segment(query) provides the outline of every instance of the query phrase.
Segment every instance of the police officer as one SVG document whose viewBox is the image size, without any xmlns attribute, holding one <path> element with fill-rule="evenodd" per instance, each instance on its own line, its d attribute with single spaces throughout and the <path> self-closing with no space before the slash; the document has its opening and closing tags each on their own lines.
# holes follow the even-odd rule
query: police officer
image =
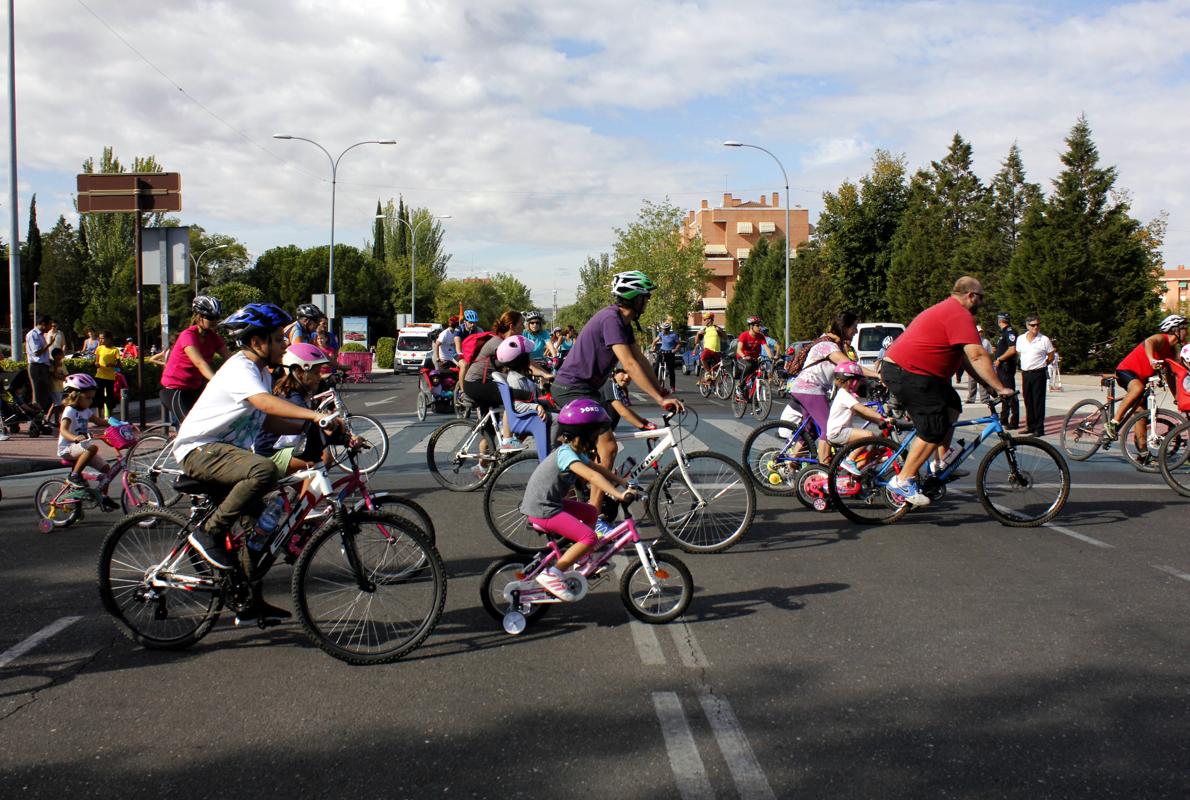
<svg viewBox="0 0 1190 800">
<path fill-rule="evenodd" d="M 997 315 L 997 323 L 1001 330 L 995 346 L 994 361 L 997 376 L 1004 386 L 1016 390 L 1017 353 L 1016 346 L 1017 334 L 1010 324 L 1008 313 L 1002 312 Z M 1015 395 L 1004 400 L 1000 414 L 1000 422 L 1006 429 L 1013 430 L 1019 428 L 1019 397 Z"/>
</svg>

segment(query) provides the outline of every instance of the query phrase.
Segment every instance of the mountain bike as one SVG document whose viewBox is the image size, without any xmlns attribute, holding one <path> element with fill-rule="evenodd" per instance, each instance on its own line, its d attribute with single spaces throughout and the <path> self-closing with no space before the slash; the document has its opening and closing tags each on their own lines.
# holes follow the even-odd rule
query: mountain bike
<svg viewBox="0 0 1190 800">
<path fill-rule="evenodd" d="M 1003 428 L 996 410 L 1004 398 L 988 398 L 988 416 L 953 422 L 952 429 L 983 425 L 983 429 L 969 443 L 961 439 L 954 444 L 958 451 L 941 472 L 919 479 L 919 489 L 934 502 L 942 500 L 959 467 L 985 442 L 993 438 L 998 439 L 978 465 L 975 476 L 976 494 L 987 513 L 1001 524 L 1012 527 L 1036 527 L 1053 519 L 1062 509 L 1069 496 L 1071 480 L 1069 467 L 1058 448 L 1035 436 L 1014 437 Z M 888 490 L 888 481 L 900 473 L 909 447 L 916 437 L 916 431 L 910 431 L 900 443 L 882 436 L 860 439 L 839 449 L 830 465 L 827 484 L 832 505 L 851 521 L 861 524 L 887 524 L 897 521 L 909 511 L 909 505 Z M 858 477 L 847 472 L 841 466 L 848 458 L 861 465 Z"/>
<path fill-rule="evenodd" d="M 1160 449 L 1164 440 L 1173 430 L 1186 421 L 1185 417 L 1175 411 L 1161 407 L 1155 396 L 1164 386 L 1161 376 L 1155 375 L 1149 378 L 1133 412 L 1119 426 L 1116 440 L 1109 440 L 1104 435 L 1106 422 L 1114 418 L 1118 399 L 1115 392 L 1117 384 L 1115 376 L 1104 376 L 1100 382 L 1106 391 L 1106 403 L 1093 399 L 1087 399 L 1075 404 L 1065 415 L 1060 436 L 1061 447 L 1070 458 L 1079 461 L 1085 460 L 1101 449 L 1108 450 L 1118 441 L 1121 452 L 1127 461 L 1140 471 L 1157 472 L 1160 464 L 1153 457 Z M 1145 443 L 1149 458 L 1145 458 L 1136 443 L 1136 428 L 1144 422 L 1147 426 Z"/>
<path fill-rule="evenodd" d="M 638 560 L 629 564 L 620 575 L 620 594 L 624 607 L 636 618 L 651 625 L 672 621 L 685 612 L 693 596 L 694 584 L 688 568 L 677 558 L 668 554 L 655 552 L 656 541 L 646 544 L 639 535 L 628 503 L 621 503 L 625 519 L 608 534 L 600 538 L 593 549 L 586 553 L 562 577 L 568 588 L 578 596 L 574 603 L 585 597 L 590 589 L 613 572 L 612 558 L 632 545 Z M 537 534 L 547 537 L 545 549 L 538 548 L 536 556 L 526 563 L 525 558 L 509 557 L 493 562 L 485 572 L 481 585 L 481 602 L 486 611 L 503 625 L 505 631 L 512 635 L 522 633 L 530 622 L 539 619 L 554 605 L 563 602 L 538 584 L 536 577 L 559 560 L 570 542 L 536 527 Z"/>
<path fill-rule="evenodd" d="M 170 510 L 155 509 L 134 513 L 117 524 L 105 538 L 98 562 L 100 601 L 124 634 L 150 649 L 180 649 L 195 644 L 212 629 L 225 605 L 240 613 L 252 603 L 252 584 L 261 580 L 279 557 L 295 563 L 290 588 L 297 619 L 312 642 L 330 655 L 353 664 L 386 663 L 400 658 L 420 645 L 434 629 L 442 613 L 446 592 L 445 568 L 436 549 L 423 533 L 401 516 L 381 510 L 360 509 L 334 491 L 326 467 L 320 464 L 282 479 L 282 490 L 288 498 L 307 479 L 310 486 L 300 500 L 291 504 L 271 534 L 237 524 L 228 537 L 234 551 L 231 571 L 216 571 L 187 543 L 189 532 L 209 518 L 225 494 L 190 478 L 180 479 L 180 489 L 195 495 L 197 503 L 188 519 Z M 344 451 L 355 476 L 360 473 L 353 448 Z"/>
<path fill-rule="evenodd" d="M 682 446 L 682 426 L 673 424 L 674 412 L 665 412 L 660 428 L 615 435 L 617 441 L 656 440 L 650 452 L 624 475 L 629 482 L 636 481 L 649 470 L 658 469 L 657 477 L 645 488 L 649 514 L 667 540 L 683 550 L 693 553 L 711 553 L 726 550 L 739 540 L 750 527 L 756 508 L 755 492 L 744 469 L 728 456 L 708 451 L 686 453 Z M 504 547 L 519 553 L 532 553 L 540 549 L 540 543 L 520 508 L 529 478 L 539 462 L 536 452 L 518 455 L 498 466 L 485 491 L 484 516 L 490 532 Z M 661 460 L 672 449 L 676 459 L 661 467 Z"/>
<path fill-rule="evenodd" d="M 699 368 L 699 379 L 698 388 L 702 397 L 708 398 L 713 394 L 721 400 L 727 400 L 731 395 L 734 384 L 731 374 L 730 366 L 725 366 L 726 359 L 722 359 L 708 370 L 704 368 L 700 361 Z"/>
<path fill-rule="evenodd" d="M 1172 430 L 1162 441 L 1157 458 L 1158 468 L 1167 485 L 1181 496 L 1190 497 L 1190 422 L 1185 422 Z"/>
<path fill-rule="evenodd" d="M 742 388 L 735 388 L 732 393 L 732 410 L 734 418 L 741 419 L 745 412 L 750 411 L 753 417 L 760 421 L 766 420 L 772 408 L 772 397 L 769 384 L 769 369 L 762 364 L 747 377 Z"/>
</svg>

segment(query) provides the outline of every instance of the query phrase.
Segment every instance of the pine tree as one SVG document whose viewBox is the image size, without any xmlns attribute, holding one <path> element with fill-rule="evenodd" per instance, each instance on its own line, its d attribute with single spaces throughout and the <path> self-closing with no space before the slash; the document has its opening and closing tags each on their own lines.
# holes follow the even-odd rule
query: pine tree
<svg viewBox="0 0 1190 800">
<path fill-rule="evenodd" d="M 796 341 L 815 338 L 828 329 L 831 318 L 841 310 L 847 308 L 835 282 L 828 273 L 821 249 L 816 242 L 805 243 L 798 248 L 796 258 L 791 259 L 791 285 L 797 289 L 791 292 L 791 340 Z M 782 343 L 786 348 L 791 343 Z"/>
<path fill-rule="evenodd" d="M 33 282 L 41 282 L 42 242 L 37 220 L 36 193 L 30 201 L 28 227 L 25 241 L 21 243 L 21 285 L 22 297 L 31 314 L 33 295 Z M 38 314 L 45 315 L 42 310 L 39 301 Z"/>
<path fill-rule="evenodd" d="M 1020 239 L 1022 226 L 1028 210 L 1043 200 L 1040 186 L 1027 182 L 1023 162 L 1018 145 L 1014 142 L 993 181 L 983 204 L 981 231 L 974 246 L 976 250 L 975 257 L 986 296 L 986 311 L 994 312 L 1006 307 L 1006 299 L 1002 297 L 1001 284 L 1002 277 L 1007 270 Z"/>
<path fill-rule="evenodd" d="M 396 239 L 395 257 L 397 261 L 408 258 L 410 250 L 407 239 L 408 233 L 407 223 L 409 222 L 407 209 L 403 201 L 403 196 L 401 196 L 398 203 L 396 230 L 395 229 Z"/>
<path fill-rule="evenodd" d="M 380 263 L 384 263 L 385 259 L 385 233 L 384 220 L 380 218 L 384 211 L 378 198 L 373 228 L 373 236 L 372 255 L 375 260 Z"/>
</svg>

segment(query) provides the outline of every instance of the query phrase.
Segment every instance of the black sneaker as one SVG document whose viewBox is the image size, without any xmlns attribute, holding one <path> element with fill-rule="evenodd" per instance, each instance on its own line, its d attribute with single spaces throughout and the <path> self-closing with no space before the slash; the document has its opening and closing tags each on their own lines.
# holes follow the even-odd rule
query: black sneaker
<svg viewBox="0 0 1190 800">
<path fill-rule="evenodd" d="M 100 496 L 100 506 L 103 511 L 111 512 L 117 510 L 120 506 L 113 500 L 106 496 Z"/>
<path fill-rule="evenodd" d="M 1139 467 L 1143 467 L 1151 465 L 1153 458 L 1151 451 L 1146 450 L 1144 451 L 1138 451 L 1136 458 L 1136 462 Z"/>
<path fill-rule="evenodd" d="M 224 543 L 224 536 L 216 535 L 199 528 L 197 528 L 189 534 L 187 541 L 201 557 L 217 569 L 224 570 L 230 570 L 231 566 Z"/>
<path fill-rule="evenodd" d="M 252 624 L 256 624 L 263 627 L 269 624 L 276 624 L 290 619 L 292 615 L 288 610 L 271 605 L 261 598 L 257 598 L 249 607 L 237 613 L 233 624 L 238 626 Z"/>
<path fill-rule="evenodd" d="M 89 485 L 86 479 L 79 474 L 72 472 L 66 477 L 66 483 L 71 486 L 77 488 L 87 488 Z"/>
</svg>

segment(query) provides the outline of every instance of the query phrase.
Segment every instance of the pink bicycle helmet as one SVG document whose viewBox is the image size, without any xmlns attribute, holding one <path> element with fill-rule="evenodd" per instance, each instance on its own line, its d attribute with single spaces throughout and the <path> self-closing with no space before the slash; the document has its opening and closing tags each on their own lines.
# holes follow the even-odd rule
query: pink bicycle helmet
<svg viewBox="0 0 1190 800">
<path fill-rule="evenodd" d="M 610 424 L 611 420 L 604 408 L 595 400 L 587 399 L 577 399 L 569 402 L 560 410 L 557 419 L 558 424 L 562 426 L 581 427 Z"/>
<path fill-rule="evenodd" d="M 282 360 L 282 364 L 287 367 L 299 366 L 307 370 L 329 362 L 325 353 L 315 345 L 307 343 L 297 343 L 288 346 Z"/>
<path fill-rule="evenodd" d="M 529 342 L 527 338 L 521 335 L 511 335 L 504 339 L 498 347 L 496 354 L 496 358 L 499 363 L 506 364 L 510 363 L 523 354 L 531 353 L 533 349 L 533 345 Z"/>
<path fill-rule="evenodd" d="M 864 374 L 860 365 L 853 361 L 845 361 L 834 365 L 834 377 L 863 378 Z"/>
<path fill-rule="evenodd" d="M 67 388 L 79 391 L 93 390 L 97 388 L 97 384 L 94 378 L 88 374 L 82 373 L 76 373 L 67 376 L 64 380 L 64 384 Z"/>
</svg>

